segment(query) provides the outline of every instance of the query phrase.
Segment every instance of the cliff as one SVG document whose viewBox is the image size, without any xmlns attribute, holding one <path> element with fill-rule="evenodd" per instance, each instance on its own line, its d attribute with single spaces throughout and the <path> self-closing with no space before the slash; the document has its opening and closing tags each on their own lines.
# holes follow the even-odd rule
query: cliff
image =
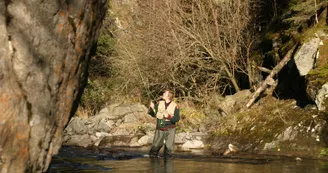
<svg viewBox="0 0 328 173">
<path fill-rule="evenodd" d="M 61 0 L 57 1 L 49 0 L 22 1 L 18 0 L 5 0 L 0 2 L 0 40 L 2 44 L 0 50 L 0 109 L 1 113 L 0 120 L 0 172 L 16 172 L 39 172 L 46 171 L 52 156 L 59 151 L 62 141 L 62 132 L 70 117 L 75 113 L 77 104 L 86 82 L 89 57 L 95 47 L 101 22 L 105 15 L 107 4 L 107 0 Z"/>
</svg>

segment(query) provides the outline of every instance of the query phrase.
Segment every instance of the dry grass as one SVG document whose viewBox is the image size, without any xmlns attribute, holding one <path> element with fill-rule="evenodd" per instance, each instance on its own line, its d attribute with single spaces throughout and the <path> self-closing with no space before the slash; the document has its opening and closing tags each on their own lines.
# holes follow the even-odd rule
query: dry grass
<svg viewBox="0 0 328 173">
<path fill-rule="evenodd" d="M 204 123 L 206 116 L 202 111 L 202 109 L 196 107 L 192 102 L 188 101 L 185 101 L 179 104 L 180 110 L 180 115 L 181 119 L 179 123 L 178 124 L 178 130 L 180 131 L 189 132 L 198 131 L 198 129 L 200 126 L 200 124 Z"/>
<path fill-rule="evenodd" d="M 79 106 L 76 113 L 75 112 L 75 116 L 85 119 L 88 119 L 90 115 L 91 116 L 92 116 L 92 112 L 93 112 L 90 108 L 86 108 Z"/>
</svg>

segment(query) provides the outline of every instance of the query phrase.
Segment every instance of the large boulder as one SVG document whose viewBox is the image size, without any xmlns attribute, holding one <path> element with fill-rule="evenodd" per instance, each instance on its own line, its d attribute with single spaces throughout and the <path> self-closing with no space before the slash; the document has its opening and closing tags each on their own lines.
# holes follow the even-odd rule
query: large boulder
<svg viewBox="0 0 328 173">
<path fill-rule="evenodd" d="M 191 133 L 187 133 L 183 132 L 175 135 L 175 143 L 179 145 L 181 145 L 181 149 L 184 151 L 188 151 L 191 149 L 199 149 L 204 148 L 204 144 L 209 142 L 208 141 L 209 135 L 205 133 L 199 132 Z"/>
<path fill-rule="evenodd" d="M 183 144 L 181 148 L 182 150 L 187 151 L 191 149 L 200 149 L 204 148 L 204 143 L 200 140 L 193 140 L 189 141 L 189 140 Z"/>
<path fill-rule="evenodd" d="M 57 154 L 62 144 L 62 132 L 69 119 L 76 112 L 77 104 L 87 80 L 87 70 L 89 58 L 95 47 L 101 24 L 106 12 L 107 0 L 35 0 L 31 1 L 13 0 L 0 1 L 0 40 L 1 44 L 0 53 L 0 109 L 1 113 L 0 120 L 0 172 L 13 172 L 17 173 L 26 172 L 39 172 L 46 171 L 53 155 Z"/>
<path fill-rule="evenodd" d="M 295 63 L 300 75 L 303 76 L 307 75 L 309 71 L 313 68 L 316 60 L 316 56 L 319 46 L 321 39 L 317 37 L 315 37 L 308 42 L 304 43 L 301 47 L 296 53 L 294 57 L 294 59 Z"/>
<path fill-rule="evenodd" d="M 223 112 L 221 114 L 225 115 L 226 114 L 232 114 L 238 111 L 244 107 L 245 107 L 246 104 L 248 100 L 251 95 L 251 94 L 250 90 L 243 90 L 239 92 L 238 92 L 233 95 L 229 95 L 225 97 L 225 98 L 219 105 Z M 218 111 L 221 112 L 221 110 Z"/>
</svg>

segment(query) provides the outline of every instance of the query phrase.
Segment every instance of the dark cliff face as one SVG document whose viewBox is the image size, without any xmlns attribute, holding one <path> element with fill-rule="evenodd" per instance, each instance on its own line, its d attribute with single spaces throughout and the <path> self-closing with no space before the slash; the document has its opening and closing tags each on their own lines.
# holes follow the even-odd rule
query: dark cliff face
<svg viewBox="0 0 328 173">
<path fill-rule="evenodd" d="M 87 64 L 89 60 L 91 50 L 97 38 L 101 22 L 105 15 L 108 0 L 35 0 L 31 1 L 13 0 L 0 0 L 0 7 L 0 133 L 0 172 L 41 172 L 46 170 L 51 160 L 51 156 L 57 153 L 62 143 L 62 132 L 70 117 L 75 112 L 77 103 L 87 77 Z"/>
</svg>

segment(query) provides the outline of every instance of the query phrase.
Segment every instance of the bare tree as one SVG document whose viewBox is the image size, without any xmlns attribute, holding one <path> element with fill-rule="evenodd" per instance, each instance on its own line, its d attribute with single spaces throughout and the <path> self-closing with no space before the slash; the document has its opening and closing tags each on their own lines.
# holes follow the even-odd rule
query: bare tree
<svg viewBox="0 0 328 173">
<path fill-rule="evenodd" d="M 195 1 L 173 0 L 160 1 L 150 0 L 138 1 L 133 13 L 134 18 L 130 22 L 129 26 L 124 33 L 119 35 L 118 48 L 119 55 L 116 59 L 116 66 L 120 68 L 122 78 L 128 79 L 129 84 L 122 86 L 138 87 L 148 92 L 154 88 L 159 90 L 169 86 L 173 87 L 181 96 L 190 97 L 194 99 L 201 99 L 203 96 L 212 91 L 224 93 L 227 88 L 233 89 L 233 92 L 240 90 L 240 84 L 237 77 L 242 73 L 247 75 L 252 79 L 254 69 L 254 65 L 249 65 L 254 62 L 250 59 L 253 41 L 249 34 L 252 33 L 249 28 L 252 17 L 250 12 L 251 8 L 251 1 L 247 0 L 225 1 Z"/>
<path fill-rule="evenodd" d="M 184 51 L 188 53 L 187 57 L 196 57 L 196 62 L 199 66 L 199 68 L 206 69 L 203 64 L 207 64 L 208 73 L 209 72 L 217 78 L 216 83 L 221 79 L 225 81 L 230 81 L 228 84 L 232 86 L 238 92 L 240 88 L 236 77 L 236 72 L 243 72 L 247 73 L 247 63 L 244 63 L 246 59 L 242 51 L 243 47 L 249 50 L 249 44 L 245 43 L 244 33 L 247 32 L 249 23 L 251 19 L 251 15 L 249 14 L 250 2 L 248 1 L 192 1 L 188 2 L 180 1 L 176 10 L 176 18 L 170 20 L 179 37 L 186 38 L 180 45 L 185 45 L 188 50 Z M 192 62 L 190 58 L 187 60 Z"/>
</svg>

